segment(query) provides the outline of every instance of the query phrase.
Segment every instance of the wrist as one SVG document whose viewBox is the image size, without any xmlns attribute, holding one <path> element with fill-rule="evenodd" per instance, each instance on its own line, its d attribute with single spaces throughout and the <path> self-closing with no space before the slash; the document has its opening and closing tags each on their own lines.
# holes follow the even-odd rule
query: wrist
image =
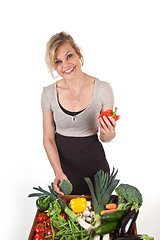
<svg viewBox="0 0 160 240">
<path fill-rule="evenodd" d="M 54 171 L 55 175 L 55 177 L 56 177 L 64 175 L 63 171 L 61 170 L 56 170 L 58 171 Z"/>
<path fill-rule="evenodd" d="M 105 133 L 100 133 L 100 140 L 103 142 L 109 142 L 114 138 L 116 134 L 115 129 L 111 132 Z"/>
</svg>

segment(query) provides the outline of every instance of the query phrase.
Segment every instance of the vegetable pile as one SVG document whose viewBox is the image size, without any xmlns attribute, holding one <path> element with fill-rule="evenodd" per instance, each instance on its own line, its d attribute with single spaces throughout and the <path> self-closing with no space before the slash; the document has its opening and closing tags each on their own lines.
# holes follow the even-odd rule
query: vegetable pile
<svg viewBox="0 0 160 240">
<path fill-rule="evenodd" d="M 92 239 L 92 233 L 88 234 L 87 230 L 92 226 L 83 219 L 81 218 L 80 214 L 76 214 L 68 205 L 66 201 L 62 198 L 55 192 L 53 187 L 53 183 L 51 183 L 51 186 L 48 186 L 49 190 L 48 192 L 40 187 L 36 187 L 32 188 L 40 192 L 36 193 L 33 193 L 28 196 L 31 197 L 39 197 L 37 201 L 35 202 L 40 202 L 41 204 L 41 205 L 37 205 L 37 206 L 41 212 L 43 202 L 44 205 L 50 198 L 50 203 L 48 209 L 47 216 L 50 217 L 49 222 L 49 228 L 48 230 L 47 226 L 44 221 L 40 227 L 42 230 L 37 233 L 35 228 L 35 234 L 36 232 L 35 239 L 33 240 L 38 240 L 37 236 L 40 240 L 48 239 L 51 240 L 58 239 L 62 240 L 77 239 L 83 239 L 87 240 L 88 239 Z M 83 209 L 82 208 L 81 204 L 79 204 L 79 208 Z M 87 207 L 86 203 L 86 207 L 84 209 L 85 211 Z M 48 231 L 49 230 L 50 232 L 50 236 L 48 232 Z M 38 233 L 40 235 L 38 236 L 37 235 Z M 84 205 L 83 201 L 82 202 Z M 55 231 L 56 228 L 56 233 Z"/>
<path fill-rule="evenodd" d="M 38 217 L 38 222 L 35 228 L 35 233 L 34 240 L 53 240 L 57 239 L 64 240 L 92 240 L 90 239 L 99 240 L 102 235 L 103 239 L 111 240 L 112 239 L 116 240 L 133 239 L 154 240 L 147 235 L 134 235 L 134 228 L 137 217 L 139 213 L 139 209 L 142 204 L 142 196 L 139 190 L 135 187 L 128 184 L 121 184 L 117 187 L 120 181 L 116 179 L 118 171 L 113 168 L 111 175 L 101 170 L 94 175 L 94 181 L 92 182 L 90 178 L 84 178 L 90 190 L 92 201 L 88 201 L 84 196 L 79 196 L 72 198 L 69 203 L 66 201 L 65 196 L 63 198 L 54 190 L 53 183 L 48 187 L 49 191 L 44 190 L 40 187 L 34 187 L 33 189 L 38 191 L 38 192 L 30 194 L 29 197 L 39 197 L 36 201 L 36 205 L 40 212 L 41 212 Z M 61 190 L 68 194 L 72 193 L 72 184 L 65 180 L 61 182 Z M 113 191 L 118 195 L 112 195 Z"/>
</svg>

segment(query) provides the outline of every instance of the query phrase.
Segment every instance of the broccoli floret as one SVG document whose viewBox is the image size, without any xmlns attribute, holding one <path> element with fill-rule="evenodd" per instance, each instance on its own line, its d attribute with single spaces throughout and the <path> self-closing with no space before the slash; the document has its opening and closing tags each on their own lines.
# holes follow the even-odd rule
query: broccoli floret
<svg viewBox="0 0 160 240">
<path fill-rule="evenodd" d="M 128 184 L 120 184 L 115 190 L 118 196 L 118 209 L 121 210 L 126 210 L 131 208 L 132 209 L 136 209 L 137 212 L 142 204 L 142 195 L 139 190 L 135 187 Z"/>
<path fill-rule="evenodd" d="M 66 195 L 72 194 L 71 193 L 73 189 L 73 185 L 69 182 L 64 179 L 62 179 L 61 181 L 60 179 L 59 187 L 61 192 L 62 192 Z"/>
</svg>

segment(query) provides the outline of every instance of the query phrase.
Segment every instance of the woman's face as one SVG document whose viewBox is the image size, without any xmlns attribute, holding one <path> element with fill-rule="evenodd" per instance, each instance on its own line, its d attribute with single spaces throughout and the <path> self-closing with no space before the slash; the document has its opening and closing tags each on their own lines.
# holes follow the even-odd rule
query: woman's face
<svg viewBox="0 0 160 240">
<path fill-rule="evenodd" d="M 65 79 L 69 79 L 74 78 L 78 75 L 77 74 L 81 72 L 81 65 L 79 56 L 75 51 L 70 44 L 71 43 L 65 43 L 58 47 L 58 48 L 55 53 L 54 60 L 55 69 L 60 76 Z"/>
</svg>

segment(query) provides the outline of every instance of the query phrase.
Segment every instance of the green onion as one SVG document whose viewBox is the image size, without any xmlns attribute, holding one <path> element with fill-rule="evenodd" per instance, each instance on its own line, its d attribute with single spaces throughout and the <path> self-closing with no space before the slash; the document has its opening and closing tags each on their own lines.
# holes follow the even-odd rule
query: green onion
<svg viewBox="0 0 160 240">
<path fill-rule="evenodd" d="M 95 223 L 95 227 L 99 226 L 101 224 L 100 213 L 101 211 L 105 209 L 105 205 L 110 202 L 109 201 L 112 193 L 118 184 L 119 182 L 119 180 L 115 179 L 118 172 L 118 170 L 117 169 L 116 173 L 114 167 L 110 177 L 108 173 L 101 170 L 97 172 L 94 176 L 94 185 L 92 182 L 90 179 L 91 178 L 85 178 L 86 183 L 87 182 L 92 198 L 92 203 L 95 214 L 94 223 Z M 96 235 L 94 239 L 98 239 L 98 235 L 97 237 Z"/>
</svg>

